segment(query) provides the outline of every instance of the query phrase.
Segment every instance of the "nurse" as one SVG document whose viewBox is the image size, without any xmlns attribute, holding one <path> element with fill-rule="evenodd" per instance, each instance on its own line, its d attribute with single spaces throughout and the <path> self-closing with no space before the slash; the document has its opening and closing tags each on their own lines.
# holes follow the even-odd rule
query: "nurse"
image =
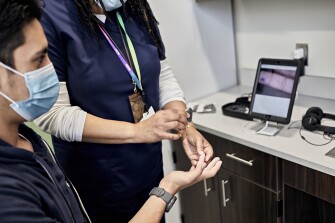
<svg viewBox="0 0 335 223">
<path fill-rule="evenodd" d="M 44 0 L 45 5 L 42 24 L 49 42 L 49 56 L 55 67 L 60 83 L 60 92 L 56 104 L 47 114 L 39 118 L 36 122 L 43 130 L 52 134 L 56 154 L 62 166 L 80 193 L 93 222 L 128 222 L 145 202 L 151 189 L 158 184 L 163 175 L 162 165 L 161 140 L 165 139 L 172 140 L 182 139 L 185 151 L 194 166 L 198 162 L 200 152 L 204 152 L 206 156 L 205 160 L 209 161 L 213 154 L 212 147 L 195 128 L 193 124 L 187 122 L 186 106 L 183 93 L 166 59 L 164 46 L 161 39 L 156 20 L 146 0 Z"/>
</svg>

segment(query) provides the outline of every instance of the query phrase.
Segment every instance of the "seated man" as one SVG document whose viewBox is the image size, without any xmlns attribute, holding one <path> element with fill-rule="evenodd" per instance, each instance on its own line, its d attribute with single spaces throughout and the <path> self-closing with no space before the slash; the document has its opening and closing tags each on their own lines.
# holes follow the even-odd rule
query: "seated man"
<svg viewBox="0 0 335 223">
<path fill-rule="evenodd" d="M 47 54 L 47 41 L 39 21 L 41 15 L 41 11 L 36 0 L 0 0 L 0 219 L 0 223 L 11 222 L 44 222 L 90 222 L 85 210 L 74 187 L 63 173 L 47 144 L 37 134 L 22 123 L 33 120 L 49 110 L 53 105 L 58 97 L 59 87 L 57 76 Z M 208 165 L 204 162 L 205 157 L 202 153 L 196 166 L 191 168 L 189 172 L 174 171 L 162 179 L 158 188 L 152 192 L 159 196 L 151 196 L 130 222 L 159 222 L 164 213 L 171 205 L 172 196 L 182 189 L 204 179 L 215 176 L 222 163 L 218 158 L 213 159 Z M 165 195 L 160 198 L 160 193 Z"/>
</svg>

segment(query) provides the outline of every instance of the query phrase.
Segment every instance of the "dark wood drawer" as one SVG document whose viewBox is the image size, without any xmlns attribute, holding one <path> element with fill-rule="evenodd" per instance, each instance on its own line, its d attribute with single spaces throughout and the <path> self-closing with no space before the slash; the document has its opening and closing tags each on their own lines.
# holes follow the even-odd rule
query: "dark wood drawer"
<svg viewBox="0 0 335 223">
<path fill-rule="evenodd" d="M 294 187 L 300 190 L 319 198 L 331 203 L 335 205 L 335 177 L 309 168 L 301 165 L 284 160 L 283 163 L 284 170 L 283 173 L 283 180 L 284 184 Z"/>
<path fill-rule="evenodd" d="M 281 217 L 281 213 L 278 213 L 278 209 L 277 194 L 270 190 L 264 188 L 228 171 L 228 170 L 223 169 L 219 171 L 218 175 L 220 186 L 220 195 L 222 223 L 275 223 L 280 222 Z M 226 202 L 222 201 L 225 199 Z"/>
<path fill-rule="evenodd" d="M 232 172 L 248 180 L 275 191 L 279 191 L 277 179 L 277 172 L 279 161 L 276 157 L 251 148 L 216 136 L 205 132 L 201 132 L 204 136 L 211 144 L 214 150 L 215 156 L 219 156 L 223 162 L 222 167 L 223 168 Z"/>
</svg>

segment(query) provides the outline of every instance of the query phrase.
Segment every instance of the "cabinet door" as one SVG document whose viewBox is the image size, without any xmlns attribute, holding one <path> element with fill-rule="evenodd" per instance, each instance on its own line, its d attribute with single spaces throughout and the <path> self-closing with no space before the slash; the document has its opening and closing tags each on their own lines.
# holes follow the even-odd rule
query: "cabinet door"
<svg viewBox="0 0 335 223">
<path fill-rule="evenodd" d="M 242 178 L 222 168 L 219 173 L 220 196 L 221 218 L 221 223 L 277 223 L 277 208 L 276 193 Z"/>
<path fill-rule="evenodd" d="M 220 223 L 220 211 L 219 198 L 217 177 L 205 180 L 185 189 L 179 193 L 181 203 L 181 207 L 182 217 L 183 223 Z M 174 149 L 176 157 L 176 165 L 178 170 L 189 171 L 191 164 L 184 151 L 180 142 L 174 142 Z"/>
<path fill-rule="evenodd" d="M 291 223 L 300 222 L 307 223 L 335 223 L 335 177 L 317 171 L 295 163 L 284 160 L 283 183 L 284 181 L 284 223 Z"/>
<path fill-rule="evenodd" d="M 229 140 L 221 138 L 211 134 L 205 132 L 201 132 L 204 136 L 211 144 L 215 151 L 215 156 L 219 156 L 223 162 L 222 168 L 226 169 L 241 177 L 245 178 L 270 189 L 276 191 L 280 190 L 278 176 L 277 174 L 281 164 L 279 160 L 274 156 L 265 153 Z"/>
</svg>

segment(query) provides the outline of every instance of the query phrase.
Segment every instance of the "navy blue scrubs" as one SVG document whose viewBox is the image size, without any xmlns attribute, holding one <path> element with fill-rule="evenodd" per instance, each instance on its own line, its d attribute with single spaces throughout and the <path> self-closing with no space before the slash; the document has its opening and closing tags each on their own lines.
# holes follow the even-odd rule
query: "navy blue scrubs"
<svg viewBox="0 0 335 223">
<path fill-rule="evenodd" d="M 72 106 L 78 106 L 89 113 L 105 119 L 134 122 L 128 98 L 133 92 L 134 85 L 127 71 L 100 31 L 96 30 L 102 47 L 100 48 L 95 37 L 81 21 L 73 0 L 45 0 L 44 14 L 42 20 L 42 24 L 49 42 L 49 56 L 55 67 L 60 81 L 66 81 Z M 53 137 L 56 154 L 65 171 L 78 190 L 93 222 L 127 222 L 130 216 L 134 215 L 147 199 L 149 191 L 158 184 L 162 176 L 162 162 L 161 143 L 145 144 L 129 144 L 113 145 L 76 142 L 69 142 Z M 145 28 L 131 18 L 127 18 L 120 9 L 128 33 L 134 45 L 138 58 L 142 76 L 142 83 L 146 93 L 146 100 L 148 105 L 153 107 L 156 112 L 159 108 L 159 85 L 160 61 L 157 49 Z M 126 55 L 116 18 L 116 12 L 109 12 L 110 21 L 106 20 L 106 24 L 113 39 L 124 55 Z"/>
</svg>

